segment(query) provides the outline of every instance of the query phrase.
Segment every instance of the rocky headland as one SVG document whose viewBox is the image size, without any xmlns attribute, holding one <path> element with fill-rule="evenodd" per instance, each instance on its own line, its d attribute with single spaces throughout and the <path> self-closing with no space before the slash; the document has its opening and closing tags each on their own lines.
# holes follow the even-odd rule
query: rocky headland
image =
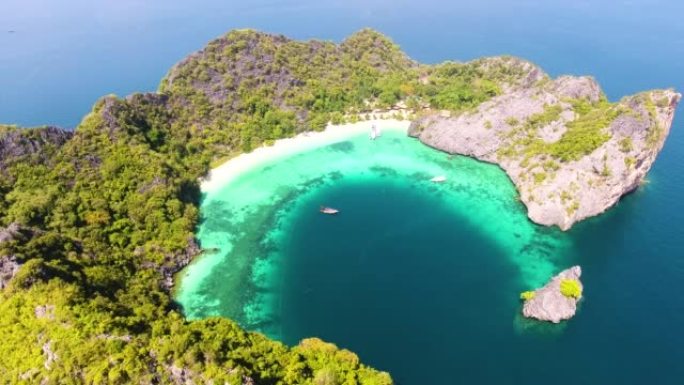
<svg viewBox="0 0 684 385">
<path fill-rule="evenodd" d="M 600 214 L 617 203 L 620 198 L 638 187 L 653 164 L 669 133 L 675 110 L 682 95 L 671 90 L 657 90 L 626 97 L 616 103 L 607 103 L 598 84 L 591 77 L 575 77 L 565 76 L 552 80 L 537 67 L 530 65 L 526 70 L 525 81 L 471 110 L 456 114 L 445 112 L 430 112 L 416 119 L 411 126 L 410 134 L 427 145 L 451 154 L 461 154 L 499 165 L 509 176 L 518 189 L 521 201 L 527 206 L 529 218 L 540 225 L 555 225 L 566 231 L 582 219 Z"/>
<path fill-rule="evenodd" d="M 581 267 L 575 266 L 561 272 L 555 276 L 543 287 L 534 291 L 522 293 L 523 300 L 525 300 L 522 311 L 524 316 L 542 321 L 549 321 L 555 323 L 572 318 L 575 314 L 577 309 L 577 303 L 582 297 L 582 292 L 583 288 L 579 279 L 581 275 Z"/>
<path fill-rule="evenodd" d="M 7 166 L 7 162 L 16 162 L 23 161 L 27 158 L 35 157 L 42 160 L 46 159 L 51 155 L 48 149 L 53 150 L 62 146 L 73 136 L 73 132 L 68 131 L 58 127 L 50 126 L 40 127 L 29 129 L 21 128 L 14 126 L 6 126 L 0 125 L 0 171 Z"/>
<path fill-rule="evenodd" d="M 18 272 L 22 264 L 15 255 L 14 255 L 0 251 L 0 285 L 0 289 L 4 289 L 8 285 L 10 281 Z M 20 228 L 17 224 L 12 224 L 6 228 L 0 228 L 0 250 L 5 243 L 9 243 L 19 236 Z"/>
</svg>

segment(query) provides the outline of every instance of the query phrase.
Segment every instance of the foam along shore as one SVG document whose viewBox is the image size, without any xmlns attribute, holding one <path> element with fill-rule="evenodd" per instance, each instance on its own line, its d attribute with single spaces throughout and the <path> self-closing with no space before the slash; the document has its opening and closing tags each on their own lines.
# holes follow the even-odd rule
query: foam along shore
<svg viewBox="0 0 684 385">
<path fill-rule="evenodd" d="M 273 145 L 260 147 L 249 153 L 244 153 L 233 158 L 213 169 L 209 173 L 201 182 L 201 192 L 208 193 L 214 191 L 229 183 L 242 174 L 267 162 L 287 157 L 291 155 L 347 140 L 349 138 L 366 133 L 370 135 L 373 124 L 380 133 L 391 130 L 407 132 L 410 124 L 410 120 L 384 119 L 376 119 L 361 122 L 338 125 L 329 124 L 324 131 L 316 132 L 305 132 L 291 138 L 277 140 Z"/>
</svg>

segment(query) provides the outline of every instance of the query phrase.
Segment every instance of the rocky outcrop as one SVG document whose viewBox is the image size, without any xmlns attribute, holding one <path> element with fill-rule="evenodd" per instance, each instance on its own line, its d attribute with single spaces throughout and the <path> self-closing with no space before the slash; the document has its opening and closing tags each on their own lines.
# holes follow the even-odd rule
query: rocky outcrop
<svg viewBox="0 0 684 385">
<path fill-rule="evenodd" d="M 402 71 L 420 66 L 397 47 L 390 39 L 373 30 L 363 29 L 338 44 L 327 41 L 311 40 L 304 42 L 298 42 L 281 35 L 275 35 L 246 29 L 232 31 L 210 42 L 201 50 L 190 55 L 172 67 L 160 85 L 160 92 L 171 96 L 169 102 L 177 109 L 189 109 L 185 114 L 194 114 L 197 109 L 196 100 L 203 100 L 203 108 L 212 112 L 201 118 L 201 124 L 206 126 L 209 120 L 218 120 L 220 126 L 245 109 L 245 102 L 240 95 L 245 89 L 250 89 L 255 96 L 268 88 L 269 104 L 283 110 L 295 113 L 302 130 L 310 129 L 306 121 L 312 111 L 299 103 L 293 103 L 291 95 L 311 83 L 327 82 L 329 73 L 341 72 L 345 78 L 354 77 L 353 72 L 360 71 L 360 62 L 366 63 L 372 67 L 361 70 L 378 74 Z M 322 73 L 317 69 L 323 62 L 327 64 Z M 186 96 L 193 93 L 195 101 Z M 354 63 L 354 67 L 344 68 L 350 63 Z M 334 83 L 339 84 L 342 79 L 337 78 Z"/>
<path fill-rule="evenodd" d="M 477 109 L 454 116 L 430 112 L 412 122 L 409 134 L 431 147 L 453 154 L 461 154 L 499 165 L 508 175 L 515 185 L 532 221 L 545 225 L 556 225 L 565 231 L 581 220 L 601 213 L 617 203 L 622 196 L 638 187 L 656 159 L 669 133 L 675 109 L 682 95 L 670 90 L 658 90 L 627 97 L 614 105 L 606 102 L 597 83 L 592 78 L 564 76 L 552 81 L 539 71 L 530 71 L 534 81 L 532 85 L 513 88 L 479 105 Z"/>
<path fill-rule="evenodd" d="M 525 300 L 523 307 L 523 314 L 525 317 L 532 318 L 543 321 L 549 321 L 555 323 L 572 318 L 576 314 L 577 302 L 581 299 L 581 295 L 577 297 L 567 296 L 561 292 L 561 282 L 564 280 L 572 280 L 578 283 L 581 292 L 582 286 L 579 280 L 581 273 L 581 269 L 578 265 L 573 267 L 563 271 L 551 279 L 551 281 L 541 288 L 531 292 L 530 298 Z"/>
<path fill-rule="evenodd" d="M 160 285 L 164 290 L 171 291 L 174 285 L 174 275 L 188 265 L 195 256 L 199 255 L 202 251 L 194 238 L 189 238 L 187 247 L 178 253 L 167 255 L 162 266 L 150 261 L 142 263 L 142 268 L 152 269 L 156 270 L 162 277 Z M 143 256 L 144 252 L 144 248 L 139 248 L 134 251 L 137 256 Z"/>
<path fill-rule="evenodd" d="M 188 368 L 184 367 L 179 367 L 175 365 L 163 365 L 163 367 L 168 374 L 170 378 L 171 383 L 177 385 L 191 385 L 209 383 L 213 383 L 213 381 L 207 381 L 203 376 Z M 251 377 L 243 375 L 240 384 L 243 385 L 254 385 L 257 383 Z M 234 373 L 234 369 L 228 369 L 228 373 Z"/>
<path fill-rule="evenodd" d="M 65 143 L 72 137 L 73 133 L 69 131 L 53 126 L 26 129 L 9 126 L 0 126 L 0 172 L 4 170 L 9 164 L 21 161 L 31 160 L 35 162 L 45 162 L 52 152 L 51 150 L 61 147 Z"/>
<path fill-rule="evenodd" d="M 0 228 L 0 244 L 14 240 L 21 237 L 21 233 L 22 227 L 17 223 L 12 223 L 6 228 Z"/>
<path fill-rule="evenodd" d="M 188 246 L 182 251 L 170 257 L 167 264 L 159 269 L 163 277 L 163 280 L 161 286 L 165 289 L 169 291 L 174 287 L 174 275 L 181 270 L 191 262 L 193 258 L 201 253 L 201 249 L 194 238 L 188 239 Z"/>
<path fill-rule="evenodd" d="M 4 289 L 8 285 L 10 281 L 18 272 L 22 264 L 18 260 L 15 255 L 0 255 L 0 289 Z M 6 228 L 0 230 L 0 246 L 4 243 L 9 242 L 19 237 L 21 228 L 18 224 L 14 223 Z"/>
<path fill-rule="evenodd" d="M 271 35 L 246 30 L 242 31 L 234 31 L 209 43 L 204 49 L 190 55 L 174 66 L 162 83 L 162 89 L 171 89 L 177 80 L 192 72 L 192 86 L 207 96 L 212 103 L 221 103 L 230 97 L 245 79 L 262 79 L 267 83 L 275 85 L 274 89 L 278 92 L 283 92 L 289 88 L 298 85 L 299 82 L 287 67 L 281 66 L 275 71 L 268 65 L 260 65 L 256 63 L 268 64 L 277 61 L 274 56 L 259 49 L 260 43 L 266 41 L 270 44 L 278 46 L 288 43 L 289 39 L 281 35 Z M 227 75 L 216 68 L 210 68 L 200 71 L 196 69 L 196 63 L 208 60 L 221 62 L 228 59 L 225 52 L 240 52 L 239 56 L 224 68 Z M 321 49 L 315 45 L 311 49 Z M 196 71 L 200 76 L 195 76 Z"/>
<path fill-rule="evenodd" d="M 174 384 L 181 385 L 192 385 L 197 384 L 195 380 L 197 376 L 194 372 L 187 368 L 183 367 L 179 367 L 175 365 L 167 365 L 166 368 L 170 375 L 171 380 Z"/>
<path fill-rule="evenodd" d="M 21 265 L 14 256 L 0 256 L 0 290 L 8 286 L 11 280 L 18 272 L 21 266 Z"/>
<path fill-rule="evenodd" d="M 51 304 L 48 304 L 44 305 L 36 306 L 34 310 L 34 313 L 37 319 L 44 319 L 53 320 L 55 316 L 54 314 L 55 310 L 55 305 Z"/>
<path fill-rule="evenodd" d="M 49 340 L 42 345 L 42 351 L 45 356 L 45 358 L 44 365 L 45 369 L 49 370 L 53 367 L 52 366 L 58 359 L 59 358 L 52 348 L 52 342 L 53 341 Z"/>
<path fill-rule="evenodd" d="M 78 273 L 65 273 L 63 269 L 56 267 L 67 258 L 65 250 L 82 251 L 80 243 L 64 237 L 52 235 L 36 228 L 24 226 L 17 223 L 12 223 L 5 228 L 0 228 L 0 289 L 5 289 L 13 279 L 16 287 L 27 288 L 39 281 L 45 281 L 57 276 L 66 280 L 77 279 Z M 17 275 L 22 267 L 26 274 L 21 274 L 21 279 L 17 282 Z M 56 262 L 51 264 L 46 262 L 51 260 Z"/>
</svg>

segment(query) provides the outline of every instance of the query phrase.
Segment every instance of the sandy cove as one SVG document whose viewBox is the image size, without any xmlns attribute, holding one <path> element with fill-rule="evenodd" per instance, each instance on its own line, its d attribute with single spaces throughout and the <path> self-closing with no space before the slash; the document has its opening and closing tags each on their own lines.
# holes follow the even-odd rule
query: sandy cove
<svg viewBox="0 0 684 385">
<path fill-rule="evenodd" d="M 376 119 L 361 122 L 338 125 L 329 124 L 324 131 L 316 132 L 304 132 L 294 137 L 277 140 L 273 145 L 260 147 L 249 153 L 240 154 L 217 167 L 210 170 L 209 174 L 201 180 L 201 191 L 205 193 L 214 191 L 229 183 L 243 173 L 267 162 L 343 141 L 351 137 L 366 133 L 370 135 L 373 124 L 380 132 L 391 131 L 400 131 L 407 132 L 410 122 L 409 120 L 386 119 Z"/>
</svg>

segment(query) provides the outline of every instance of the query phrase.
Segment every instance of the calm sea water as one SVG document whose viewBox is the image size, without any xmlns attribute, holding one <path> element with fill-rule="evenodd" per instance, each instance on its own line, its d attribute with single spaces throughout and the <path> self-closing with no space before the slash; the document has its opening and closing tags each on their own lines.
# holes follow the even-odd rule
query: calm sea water
<svg viewBox="0 0 684 385">
<path fill-rule="evenodd" d="M 182 300 L 192 318 L 216 313 L 233 316 L 249 327 L 291 343 L 313 334 L 358 352 L 364 361 L 389 372 L 401 383 L 584 384 L 681 384 L 684 377 L 684 294 L 684 200 L 684 121 L 679 113 L 667 143 L 649 176 L 649 183 L 601 217 L 585 221 L 566 234 L 527 223 L 505 177 L 497 169 L 461 158 L 448 160 L 409 141 L 386 142 L 381 154 L 402 167 L 365 169 L 336 161 L 337 173 L 311 169 L 311 159 L 333 156 L 319 151 L 287 162 L 307 164 L 309 172 L 287 188 L 229 206 L 205 200 L 205 220 L 199 233 L 204 245 L 220 247 L 203 261 L 205 274 L 194 275 Z M 510 53 L 533 60 L 552 74 L 590 74 L 598 79 L 611 99 L 656 86 L 684 89 L 684 3 L 675 0 L 589 1 L 436 1 L 265 1 L 235 2 L 208 0 L 194 2 L 122 0 L 114 2 L 27 0 L 4 0 L 0 7 L 0 122 L 33 125 L 49 123 L 74 127 L 99 96 L 153 90 L 171 65 L 212 38 L 232 28 L 252 27 L 300 38 L 339 39 L 366 25 L 387 33 L 414 58 L 426 62 Z M 543 327 L 517 319 L 517 292 L 540 280 L 544 274 L 573 264 L 583 265 L 586 297 L 576 318 L 558 327 Z M 345 207 L 343 214 L 331 221 L 308 208 L 324 203 Z M 449 174 L 451 183 L 439 188 L 420 182 L 438 168 Z M 340 160 L 351 151 L 364 151 L 365 140 L 336 148 Z M 228 265 L 219 263 L 230 253 L 244 256 Z M 418 163 L 391 157 L 396 154 L 413 154 Z"/>
<path fill-rule="evenodd" d="M 0 122 L 34 125 L 50 123 L 74 127 L 100 96 L 113 93 L 123 96 L 133 92 L 155 90 L 161 78 L 171 66 L 189 53 L 202 47 L 209 40 L 234 28 L 250 27 L 303 39 L 314 37 L 339 41 L 356 30 L 369 26 L 388 34 L 413 58 L 425 62 L 473 58 L 485 55 L 512 54 L 533 60 L 552 74 L 589 74 L 597 77 L 611 98 L 650 88 L 675 86 L 684 89 L 684 25 L 679 18 L 684 12 L 684 3 L 677 0 L 564 0 L 560 1 L 530 0 L 515 1 L 499 0 L 466 1 L 426 0 L 418 2 L 407 0 L 280 0 L 231 1 L 227 0 L 127 0 L 109 1 L 67 0 L 2 0 L 0 8 Z"/>
</svg>

